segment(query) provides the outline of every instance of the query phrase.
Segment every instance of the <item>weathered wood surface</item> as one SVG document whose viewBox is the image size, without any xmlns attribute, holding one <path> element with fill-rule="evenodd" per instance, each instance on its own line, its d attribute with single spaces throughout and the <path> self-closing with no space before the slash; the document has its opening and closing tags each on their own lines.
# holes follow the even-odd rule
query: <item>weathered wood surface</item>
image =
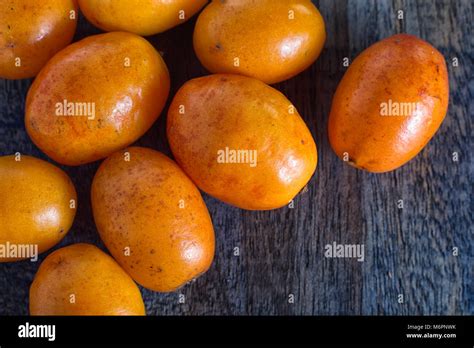
<svg viewBox="0 0 474 348">
<path fill-rule="evenodd" d="M 266 212 L 249 212 L 233 208 L 204 195 L 214 222 L 217 240 L 215 261 L 210 271 L 196 281 L 175 293 L 161 294 L 142 289 L 149 315 L 232 315 L 357 315 L 474 314 L 474 243 L 472 189 L 473 175 L 472 152 L 473 80 L 473 2 L 469 0 L 415 1 L 315 0 L 326 21 L 328 34 L 325 49 L 317 62 L 308 70 L 292 80 L 277 85 L 294 103 L 308 124 L 317 142 L 319 153 L 318 168 L 305 193 L 300 194 L 295 201 L 295 207 Z M 345 70 L 341 62 L 345 56 L 351 59 L 375 41 L 400 32 L 415 34 L 430 42 L 443 53 L 449 64 L 451 95 L 448 115 L 436 136 L 416 158 L 400 169 L 390 173 L 375 175 L 356 170 L 346 165 L 336 157 L 329 146 L 326 129 L 332 96 Z M 30 81 L 0 81 L 0 156 L 17 152 L 47 158 L 29 140 L 23 125 L 24 100 Z M 194 55 L 192 44 L 193 21 L 149 40 L 163 53 L 172 77 L 172 95 L 188 79 L 206 74 Z M 28 314 L 28 289 L 39 263 L 20 262 L 12 264 L 0 264 L 0 314 Z M 79 196 L 79 209 L 72 229 L 59 246 L 80 242 L 89 242 L 103 247 L 95 228 L 90 207 L 90 184 L 98 163 L 75 168 L 63 167 L 74 180 Z M 334 242 L 365 244 L 365 260 L 324 258 L 324 245 Z M 165 136 L 166 109 L 162 117 L 137 144 L 170 153 Z M 100 32 L 81 18 L 77 38 Z M 404 20 L 397 20 L 397 10 L 404 10 Z M 179 293 L 187 296 L 184 305 L 178 302 Z M 398 199 L 404 200 L 404 209 L 397 209 Z M 451 62 L 457 56 L 460 66 L 453 67 Z M 459 162 L 451 160 L 454 152 L 459 154 Z M 240 249 L 240 256 L 233 256 L 235 246 Z M 294 294 L 294 303 L 288 303 L 289 294 Z M 453 256 L 453 248 L 459 248 L 459 256 Z M 397 302 L 400 294 L 404 295 L 404 303 Z"/>
</svg>

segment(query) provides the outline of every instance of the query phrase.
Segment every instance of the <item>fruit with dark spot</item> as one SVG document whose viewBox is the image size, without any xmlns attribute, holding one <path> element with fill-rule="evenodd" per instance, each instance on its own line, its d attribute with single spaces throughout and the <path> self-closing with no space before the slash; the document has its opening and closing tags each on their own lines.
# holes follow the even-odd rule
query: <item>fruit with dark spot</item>
<svg viewBox="0 0 474 348">
<path fill-rule="evenodd" d="M 317 163 L 317 149 L 311 133 L 291 102 L 280 92 L 258 80 L 238 75 L 221 75 L 217 74 L 191 80 L 184 84 L 175 96 L 168 112 L 167 134 L 171 149 L 177 161 L 183 169 L 200 188 L 209 194 L 223 201 L 244 209 L 255 210 L 265 210 L 279 208 L 289 203 L 307 183 L 315 171 Z"/>
<path fill-rule="evenodd" d="M 78 14 L 77 7 L 74 0 L 43 0 L 39 1 L 23 0 L 0 0 L 0 78 L 11 79 L 20 79 L 34 77 L 52 56 L 66 46 L 72 41 L 76 29 Z"/>
<path fill-rule="evenodd" d="M 80 243 L 68 246 L 57 250 L 47 256 L 40 266 L 31 285 L 29 297 L 31 315 L 69 315 L 73 316 L 84 315 L 145 315 L 145 309 L 139 288 L 125 271 L 108 255 L 93 245 Z"/>
<path fill-rule="evenodd" d="M 152 290 L 164 292 L 173 291 L 205 272 L 211 265 L 214 255 L 214 233 L 211 219 L 205 204 L 198 189 L 180 168 L 171 159 L 154 150 L 137 147 L 132 147 L 122 151 L 117 152 L 104 161 L 98 170 L 93 180 L 91 197 L 94 217 L 99 233 L 105 245 L 120 265 L 141 285 Z M 117 194 L 117 187 L 122 193 Z"/>
<path fill-rule="evenodd" d="M 159 116 L 165 104 L 170 88 L 169 74 L 164 61 L 151 44 L 140 36 L 123 32 L 112 32 L 88 37 L 69 46 L 54 56 L 46 65 L 34 81 L 27 95 L 25 121 L 27 132 L 34 143 L 51 158 L 60 163 L 68 165 L 80 165 L 101 159 L 137 140 L 148 130 Z"/>
<path fill-rule="evenodd" d="M 99 0 L 79 0 L 79 5 L 86 18 L 94 25 L 106 31 L 126 31 L 145 36 L 152 35 L 163 32 L 183 23 L 189 19 L 201 9 L 207 2 L 207 0 Z"/>
<path fill-rule="evenodd" d="M 0 262 L 15 261 L 36 256 L 30 254 L 37 245 L 39 254 L 46 251 L 61 241 L 73 223 L 77 207 L 77 198 L 74 186 L 67 174 L 59 168 L 45 161 L 25 155 L 19 156 L 0 156 L 0 244 L 8 250 L 7 243 L 17 249 L 23 248 L 25 254 L 18 253 L 17 256 L 10 254 L 0 255 Z M 26 254 L 27 246 L 34 247 L 30 251 Z"/>
<path fill-rule="evenodd" d="M 214 73 L 224 73 L 239 74 L 256 78 L 270 84 L 288 79 L 300 73 L 310 66 L 319 56 L 323 48 L 326 37 L 324 20 L 318 10 L 310 0 L 230 0 L 226 1 L 213 1 L 199 14 L 194 33 L 194 47 L 197 55 L 202 64 L 210 71 Z"/>
<path fill-rule="evenodd" d="M 377 173 L 391 171 L 401 166 L 416 156 L 426 145 L 437 131 L 445 117 L 447 111 L 449 98 L 449 86 L 447 69 L 444 57 L 430 44 L 412 35 L 399 34 L 380 41 L 363 51 L 351 64 L 340 83 L 333 99 L 329 122 L 329 139 L 332 147 L 336 154 L 345 161 L 358 168 Z"/>
</svg>

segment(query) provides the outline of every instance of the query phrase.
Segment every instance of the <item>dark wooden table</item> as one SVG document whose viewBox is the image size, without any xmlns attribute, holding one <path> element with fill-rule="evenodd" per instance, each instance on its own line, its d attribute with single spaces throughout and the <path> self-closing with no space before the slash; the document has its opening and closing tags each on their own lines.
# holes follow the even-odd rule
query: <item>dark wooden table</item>
<svg viewBox="0 0 474 348">
<path fill-rule="evenodd" d="M 215 262 L 209 272 L 175 293 L 162 294 L 142 289 L 148 315 L 357 315 L 474 314 L 474 244 L 472 187 L 473 177 L 472 153 L 473 149 L 472 120 L 474 110 L 473 53 L 473 20 L 474 4 L 471 0 L 409 1 L 321 0 L 315 2 L 326 21 L 328 37 L 322 56 L 310 69 L 293 79 L 276 86 L 295 104 L 314 135 L 319 151 L 318 168 L 306 191 L 296 198 L 294 207 L 264 212 L 243 211 L 226 205 L 204 194 L 214 223 L 217 241 Z M 337 158 L 328 144 L 327 121 L 333 94 L 346 68 L 342 65 L 343 57 L 354 58 L 364 49 L 378 40 L 399 32 L 415 34 L 431 43 L 441 51 L 448 63 L 451 93 L 448 115 L 435 137 L 415 159 L 394 172 L 376 175 L 354 169 Z M 47 159 L 31 142 L 23 128 L 24 100 L 31 80 L 11 81 L 0 80 L 0 156 L 19 152 Z M 192 48 L 193 20 L 164 34 L 151 37 L 151 41 L 167 62 L 172 79 L 172 96 L 187 79 L 207 74 L 196 58 Z M 28 314 L 28 290 L 39 263 L 25 262 L 0 264 L 0 314 Z M 103 247 L 95 228 L 90 206 L 90 183 L 99 163 L 77 167 L 63 167 L 73 179 L 79 196 L 79 208 L 73 227 L 58 247 L 78 242 L 89 242 Z M 324 258 L 324 246 L 333 243 L 365 244 L 365 260 Z M 165 134 L 166 108 L 164 114 L 137 144 L 170 153 Z M 81 18 L 76 39 L 100 32 Z M 404 10 L 404 20 L 397 20 L 398 10 Z M 397 208 L 398 200 L 404 200 L 404 209 Z M 458 161 L 453 161 L 453 152 L 458 154 Z M 239 248 L 240 256 L 234 256 L 235 248 Z M 180 303 L 180 295 L 185 295 L 185 303 Z M 457 67 L 452 64 L 455 57 L 459 63 Z M 291 293 L 295 301 L 289 301 Z"/>
</svg>

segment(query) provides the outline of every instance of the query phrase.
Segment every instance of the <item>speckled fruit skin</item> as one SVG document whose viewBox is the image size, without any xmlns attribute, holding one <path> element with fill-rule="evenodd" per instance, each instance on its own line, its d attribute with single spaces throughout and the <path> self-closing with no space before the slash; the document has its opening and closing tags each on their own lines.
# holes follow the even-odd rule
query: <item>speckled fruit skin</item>
<svg viewBox="0 0 474 348">
<path fill-rule="evenodd" d="M 0 78 L 9 79 L 21 79 L 34 77 L 52 56 L 72 41 L 76 28 L 78 15 L 76 2 L 70 0 L 43 0 L 39 1 L 25 0 L 0 0 Z M 16 66 L 16 58 L 20 58 L 20 66 Z"/>
<path fill-rule="evenodd" d="M 225 75 L 217 74 L 187 81 L 177 93 L 169 109 L 167 124 L 167 135 L 174 157 L 181 167 L 202 190 L 225 202 L 244 209 L 253 210 L 265 210 L 279 208 L 289 203 L 308 182 L 316 169 L 317 161 L 317 152 L 316 145 L 308 128 L 290 101 L 280 92 L 258 80 L 238 75 Z M 257 151 L 257 164 L 253 167 L 248 163 L 221 163 L 218 157 L 220 151 L 227 149 L 232 150 Z"/>
<path fill-rule="evenodd" d="M 121 32 L 112 32 L 88 37 L 67 47 L 52 58 L 34 81 L 27 95 L 25 122 L 27 131 L 32 140 L 40 149 L 57 162 L 68 165 L 79 165 L 95 161 L 131 144 L 144 134 L 159 116 L 164 106 L 169 93 L 170 81 L 167 67 L 158 52 L 143 38 L 133 34 Z M 91 112 L 83 116 L 58 116 L 58 103 L 87 103 L 89 112 L 95 107 L 95 116 Z"/>
<path fill-rule="evenodd" d="M 77 198 L 74 186 L 68 175 L 59 168 L 45 161 L 21 154 L 21 161 L 16 161 L 16 156 L 6 156 L 0 157 L 0 244 L 37 244 L 39 254 L 49 249 L 58 243 L 68 232 L 73 222 L 77 206 Z M 8 262 L 22 260 L 19 258 L 0 258 L 0 262 Z M 73 205 L 69 204 L 74 200 Z"/>
<path fill-rule="evenodd" d="M 139 288 L 125 271 L 108 255 L 93 245 L 80 243 L 61 248 L 48 255 L 40 266 L 31 286 L 29 298 L 31 315 L 43 315 L 52 316 L 69 315 L 73 316 L 92 315 L 145 315 L 145 309 Z"/>
<path fill-rule="evenodd" d="M 120 265 L 141 285 L 151 290 L 163 292 L 173 291 L 208 270 L 213 260 L 215 244 L 213 226 L 206 206 L 199 191 L 191 181 L 173 161 L 161 153 L 147 148 L 133 147 L 117 152 L 104 161 L 95 175 L 92 186 L 92 205 L 94 217 L 100 235 L 108 249 Z M 127 153 L 130 157 L 127 162 Z"/>
<path fill-rule="evenodd" d="M 335 94 L 329 119 L 329 138 L 332 148 L 338 156 L 357 168 L 376 173 L 391 171 L 401 166 L 416 156 L 435 134 L 445 117 L 447 111 L 449 98 L 449 83 L 445 58 L 430 44 L 412 35 L 398 34 L 380 41 L 364 51 L 353 61 L 340 83 Z M 390 101 L 398 103 L 420 103 L 417 110 L 403 116 L 381 116 L 381 104 Z"/>
<path fill-rule="evenodd" d="M 323 48 L 326 37 L 324 20 L 315 6 L 308 0 L 228 0 L 224 1 L 213 1 L 199 14 L 194 33 L 194 47 L 197 55 L 202 64 L 210 71 L 214 73 L 221 73 L 240 74 L 256 78 L 269 84 L 283 81 L 295 76 L 307 68 L 317 59 Z"/>
<path fill-rule="evenodd" d="M 207 0 L 103 0 L 99 1 L 95 0 L 79 0 L 79 4 L 82 12 L 89 21 L 96 26 L 106 31 L 126 31 L 146 36 L 163 32 L 185 22 L 198 12 L 207 2 Z"/>
</svg>

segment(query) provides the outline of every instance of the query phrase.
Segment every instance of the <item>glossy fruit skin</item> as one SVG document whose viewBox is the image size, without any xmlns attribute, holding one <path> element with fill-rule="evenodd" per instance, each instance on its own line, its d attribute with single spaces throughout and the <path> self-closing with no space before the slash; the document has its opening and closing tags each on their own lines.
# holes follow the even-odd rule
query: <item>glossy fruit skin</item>
<svg viewBox="0 0 474 348">
<path fill-rule="evenodd" d="M 169 93 L 170 81 L 167 67 L 158 52 L 143 37 L 121 31 L 88 37 L 67 47 L 50 60 L 32 84 L 27 96 L 25 121 L 27 131 L 34 143 L 51 158 L 60 163 L 68 165 L 79 165 L 95 161 L 131 144 L 144 134 L 159 116 L 164 106 Z M 83 108 L 85 116 L 58 116 L 58 105 L 65 102 L 70 103 L 90 103 Z"/>
<path fill-rule="evenodd" d="M 309 67 L 318 57 L 322 50 L 326 37 L 324 20 L 315 6 L 308 0 L 261 0 L 257 1 L 247 0 L 227 0 L 225 1 L 213 1 L 199 14 L 194 33 L 194 48 L 199 59 L 206 69 L 214 73 L 239 74 L 256 78 L 269 84 L 280 82 L 292 78 Z"/>
<path fill-rule="evenodd" d="M 340 83 L 333 99 L 331 112 L 329 118 L 329 138 L 332 148 L 339 157 L 348 160 L 348 163 L 360 169 L 376 173 L 391 171 L 401 166 L 417 155 L 429 141 L 439 128 L 447 112 L 449 96 L 449 84 L 445 59 L 437 50 L 428 43 L 412 35 L 398 34 L 378 42 L 364 51 L 352 62 Z M 398 103 L 419 103 L 419 109 L 404 116 L 381 116 L 383 103 L 387 104 L 389 100 Z"/>
<path fill-rule="evenodd" d="M 37 244 L 39 254 L 49 249 L 62 240 L 69 230 L 73 222 L 77 206 L 77 198 L 74 186 L 68 175 L 59 168 L 45 161 L 21 154 L 21 161 L 16 161 L 14 156 L 0 156 L 0 244 Z M 21 260 L 21 258 L 0 258 L 0 262 L 8 262 Z M 72 206 L 70 200 L 74 200 Z"/>
<path fill-rule="evenodd" d="M 207 0 L 103 0 L 99 1 L 93 0 L 79 0 L 79 5 L 86 18 L 94 25 L 106 31 L 125 31 L 145 36 L 152 35 L 163 32 L 185 22 L 199 11 L 207 2 Z"/>
<path fill-rule="evenodd" d="M 308 128 L 290 101 L 280 92 L 258 80 L 238 75 L 228 75 L 218 74 L 190 80 L 177 93 L 169 109 L 167 124 L 167 133 L 170 146 L 176 160 L 198 187 L 209 194 L 227 203 L 247 210 L 267 210 L 281 207 L 289 203 L 308 182 L 316 169 L 317 161 L 317 152 L 316 145 Z M 238 163 L 221 163 L 219 151 L 236 150 L 256 151 L 257 159 L 256 164 L 253 168 L 250 161 Z"/>
<path fill-rule="evenodd" d="M 108 255 L 96 247 L 90 244 L 79 243 L 58 249 L 46 257 L 40 266 L 31 285 L 29 298 L 30 302 L 30 315 L 58 316 L 67 315 L 73 316 L 94 315 L 145 315 L 145 308 L 139 288 L 125 271 Z M 71 295 L 74 295 L 73 302 Z"/>
<path fill-rule="evenodd" d="M 71 42 L 76 29 L 78 13 L 76 3 L 72 0 L 44 0 L 40 1 L 22 0 L 0 0 L 0 78 L 9 79 L 21 79 L 34 77 L 52 56 Z M 20 58 L 20 66 L 16 66 L 16 58 Z"/>
<path fill-rule="evenodd" d="M 94 217 L 100 235 L 106 246 L 117 261 L 139 284 L 154 291 L 167 292 L 173 291 L 208 270 L 213 260 L 215 244 L 213 226 L 206 206 L 199 191 L 191 181 L 173 161 L 161 153 L 147 148 L 133 147 L 117 152 L 104 161 L 95 175 L 92 186 L 92 205 Z M 128 152 L 130 161 L 123 160 Z M 129 255 L 125 254 L 128 247 Z"/>
</svg>

